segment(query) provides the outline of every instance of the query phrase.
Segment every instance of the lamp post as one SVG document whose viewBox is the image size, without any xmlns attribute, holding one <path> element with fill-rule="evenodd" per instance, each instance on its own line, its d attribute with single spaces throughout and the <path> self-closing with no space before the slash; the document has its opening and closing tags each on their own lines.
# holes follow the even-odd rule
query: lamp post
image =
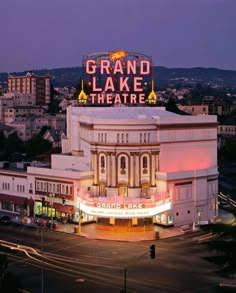
<svg viewBox="0 0 236 293">
<path fill-rule="evenodd" d="M 51 199 L 51 229 L 53 229 L 53 212 L 52 212 L 54 200 L 55 194 L 54 193 L 50 193 L 49 196 Z"/>
</svg>

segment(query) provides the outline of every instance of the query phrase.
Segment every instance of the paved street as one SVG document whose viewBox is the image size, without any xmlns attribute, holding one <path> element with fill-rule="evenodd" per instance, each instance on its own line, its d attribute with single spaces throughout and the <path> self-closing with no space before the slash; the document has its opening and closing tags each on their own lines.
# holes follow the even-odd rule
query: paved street
<svg viewBox="0 0 236 293">
<path fill-rule="evenodd" d="M 88 239 L 71 234 L 61 233 L 45 230 L 43 239 L 44 261 L 42 262 L 41 252 L 42 246 L 42 230 L 33 228 L 6 226 L 0 226 L 0 239 L 33 247 L 38 251 L 34 252 L 24 247 L 29 253 L 30 257 L 21 252 L 11 254 L 9 270 L 16 273 L 23 280 L 22 289 L 35 293 L 41 292 L 42 278 L 42 264 L 43 268 L 44 292 L 52 293 L 77 292 L 119 292 L 124 286 L 124 269 L 126 268 L 126 276 L 127 292 L 146 292 L 214 292 L 215 285 L 222 281 L 215 274 L 216 267 L 202 258 L 210 253 L 193 238 L 197 234 L 185 235 L 163 240 L 135 242 L 125 242 Z M 156 259 L 150 259 L 149 249 L 150 244 L 156 244 Z"/>
</svg>

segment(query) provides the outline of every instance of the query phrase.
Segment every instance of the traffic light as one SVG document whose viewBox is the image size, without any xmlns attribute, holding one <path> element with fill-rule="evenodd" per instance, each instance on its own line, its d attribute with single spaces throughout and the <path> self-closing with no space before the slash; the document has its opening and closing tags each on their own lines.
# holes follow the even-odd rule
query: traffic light
<svg viewBox="0 0 236 293">
<path fill-rule="evenodd" d="M 45 207 L 46 205 L 45 197 L 42 197 L 42 206 Z"/>
<path fill-rule="evenodd" d="M 64 205 L 66 202 L 65 196 L 63 196 L 62 199 L 62 204 Z"/>
<path fill-rule="evenodd" d="M 155 245 L 154 244 L 150 246 L 150 256 L 153 260 L 155 257 Z"/>
</svg>

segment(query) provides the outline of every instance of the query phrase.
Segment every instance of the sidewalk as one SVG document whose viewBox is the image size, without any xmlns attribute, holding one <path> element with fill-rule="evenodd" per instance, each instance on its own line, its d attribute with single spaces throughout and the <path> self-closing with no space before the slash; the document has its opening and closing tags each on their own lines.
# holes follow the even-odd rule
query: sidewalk
<svg viewBox="0 0 236 293">
<path fill-rule="evenodd" d="M 163 228 L 158 226 L 150 226 L 144 230 L 144 227 L 140 227 L 139 231 L 135 230 L 125 231 L 124 227 L 114 227 L 114 229 L 105 229 L 105 227 L 101 225 L 93 223 L 93 224 L 81 225 L 81 231 L 80 235 L 89 239 L 101 239 L 106 240 L 127 241 L 131 241 L 131 242 L 135 241 L 154 240 L 172 237 L 184 234 L 180 227 Z M 70 224 L 59 224 L 57 231 L 78 235 L 77 230 L 77 226 Z"/>
<path fill-rule="evenodd" d="M 178 236 L 185 234 L 181 227 L 172 227 L 166 228 L 156 225 L 143 227 L 139 227 L 137 232 L 137 228 L 133 230 L 126 227 L 106 227 L 99 224 L 94 223 L 90 224 L 81 225 L 81 231 L 80 235 L 89 239 L 101 239 L 105 240 L 126 241 L 138 241 L 163 239 Z M 68 224 L 59 224 L 57 231 L 78 235 L 77 231 L 78 225 Z M 218 217 L 221 218 L 221 222 L 227 224 L 232 224 L 235 220 L 234 215 L 224 210 L 219 209 L 219 213 Z"/>
</svg>

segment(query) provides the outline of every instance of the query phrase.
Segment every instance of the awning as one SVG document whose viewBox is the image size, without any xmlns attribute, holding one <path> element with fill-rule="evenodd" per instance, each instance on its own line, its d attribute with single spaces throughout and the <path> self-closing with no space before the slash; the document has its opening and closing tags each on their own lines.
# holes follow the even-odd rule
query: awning
<svg viewBox="0 0 236 293">
<path fill-rule="evenodd" d="M 13 203 L 17 205 L 22 205 L 22 206 L 26 204 L 27 204 L 27 198 L 25 197 L 16 196 L 4 194 L 0 194 L 0 201 L 3 202 Z"/>
<path fill-rule="evenodd" d="M 53 203 L 53 208 L 55 208 L 55 210 L 61 212 L 65 213 L 70 214 L 74 212 L 74 206 L 70 205 L 65 205 L 58 203 Z"/>
<path fill-rule="evenodd" d="M 28 198 L 28 205 L 33 206 L 34 206 L 34 201 L 31 197 L 29 200 Z"/>
</svg>

